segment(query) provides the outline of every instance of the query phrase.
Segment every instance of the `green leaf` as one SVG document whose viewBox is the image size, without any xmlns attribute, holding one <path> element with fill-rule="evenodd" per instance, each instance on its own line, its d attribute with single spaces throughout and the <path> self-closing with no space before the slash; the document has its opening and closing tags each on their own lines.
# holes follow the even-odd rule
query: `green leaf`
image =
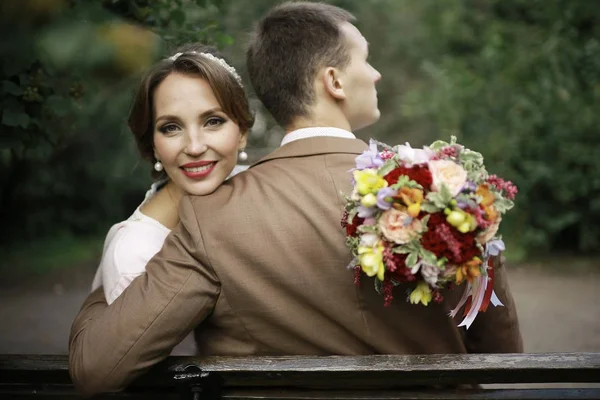
<svg viewBox="0 0 600 400">
<path fill-rule="evenodd" d="M 388 160 L 380 167 L 378 171 L 378 175 L 383 177 L 389 173 L 397 167 L 397 163 L 393 160 L 392 159 Z"/>
<path fill-rule="evenodd" d="M 19 103 L 19 107 L 7 107 L 3 110 L 2 117 L 2 124 L 7 126 L 14 127 L 20 127 L 25 128 L 29 125 L 30 119 L 29 115 L 24 112 L 23 108 Z"/>
<path fill-rule="evenodd" d="M 442 183 L 441 186 L 440 191 L 436 192 L 431 192 L 427 194 L 426 199 L 433 203 L 437 208 L 441 209 L 445 209 L 449 203 L 452 198 L 452 196 L 447 186 Z"/>
<path fill-rule="evenodd" d="M 221 47 L 228 47 L 233 45 L 234 44 L 234 40 L 232 36 L 230 35 L 218 35 L 218 41 Z"/>
<path fill-rule="evenodd" d="M 23 93 L 23 89 L 18 85 L 11 81 L 6 80 L 2 82 L 2 87 L 4 92 L 8 93 L 14 96 L 21 96 Z"/>
<path fill-rule="evenodd" d="M 399 190 L 404 187 L 415 188 L 421 188 L 422 190 L 422 186 L 420 185 L 415 181 L 411 180 L 408 176 L 404 175 L 401 175 L 398 179 L 398 180 L 395 184 L 391 185 L 391 188 L 395 190 Z"/>
<path fill-rule="evenodd" d="M 449 146 L 449 143 L 446 142 L 441 140 L 436 140 L 429 146 L 431 149 L 436 151 L 441 149 L 442 148 Z"/>
<path fill-rule="evenodd" d="M 423 211 L 429 213 L 433 213 L 444 210 L 443 209 L 443 208 L 438 207 L 432 202 L 426 201 L 421 204 L 421 211 Z"/>
<path fill-rule="evenodd" d="M 494 204 L 499 213 L 504 213 L 514 207 L 514 202 L 506 198 L 502 197 L 498 194 L 496 194 L 496 198 Z"/>
<path fill-rule="evenodd" d="M 406 266 L 409 268 L 411 268 L 417 264 L 418 258 L 418 253 L 416 252 L 411 252 L 406 259 Z"/>
<path fill-rule="evenodd" d="M 449 189 L 446 184 L 442 183 L 441 186 L 440 191 L 439 191 L 443 199 L 448 204 L 453 197 Z"/>
<path fill-rule="evenodd" d="M 186 16 L 184 11 L 180 9 L 176 9 L 172 11 L 171 11 L 170 15 L 171 21 L 175 22 L 177 25 L 181 26 L 185 23 L 186 17 Z"/>
<path fill-rule="evenodd" d="M 463 162 L 468 162 L 473 164 L 476 166 L 483 166 L 484 163 L 484 159 L 481 153 L 473 151 L 469 149 L 464 149 L 460 154 L 460 160 Z"/>
<path fill-rule="evenodd" d="M 346 240 L 346 246 L 350 249 L 357 249 L 359 245 L 360 239 L 357 237 L 347 237 Z"/>
<path fill-rule="evenodd" d="M 362 233 L 378 233 L 378 229 L 377 225 L 361 225 L 360 227 L 359 225 L 358 231 Z"/>
<path fill-rule="evenodd" d="M 434 253 L 431 252 L 423 248 L 421 248 L 419 252 L 420 257 L 428 264 L 433 265 L 437 265 L 438 260 Z"/>
<path fill-rule="evenodd" d="M 376 277 L 375 276 L 374 283 L 375 289 L 378 294 L 382 294 L 382 282 Z"/>
<path fill-rule="evenodd" d="M 412 250 L 408 248 L 404 247 L 395 247 L 392 249 L 392 253 L 399 254 L 407 254 L 411 252 L 412 252 Z"/>
<path fill-rule="evenodd" d="M 61 117 L 67 115 L 71 110 L 71 102 L 68 98 L 56 95 L 50 95 L 46 100 L 46 105 L 51 108 L 51 109 L 57 116 Z"/>
</svg>

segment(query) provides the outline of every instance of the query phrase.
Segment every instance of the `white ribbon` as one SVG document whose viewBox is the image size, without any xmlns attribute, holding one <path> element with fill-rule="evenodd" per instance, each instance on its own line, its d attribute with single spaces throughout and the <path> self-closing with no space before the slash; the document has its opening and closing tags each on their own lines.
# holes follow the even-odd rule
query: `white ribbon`
<svg viewBox="0 0 600 400">
<path fill-rule="evenodd" d="M 465 326 L 467 330 L 471 325 L 478 314 L 483 301 L 489 280 L 487 275 L 481 275 L 475 279 L 472 286 L 471 283 L 467 283 L 467 286 L 458 304 L 449 314 L 453 318 L 457 315 L 458 311 L 464 306 L 469 296 L 472 296 L 472 300 L 470 310 L 458 326 Z M 490 301 L 494 306 L 504 306 L 498 298 L 493 289 Z"/>
</svg>

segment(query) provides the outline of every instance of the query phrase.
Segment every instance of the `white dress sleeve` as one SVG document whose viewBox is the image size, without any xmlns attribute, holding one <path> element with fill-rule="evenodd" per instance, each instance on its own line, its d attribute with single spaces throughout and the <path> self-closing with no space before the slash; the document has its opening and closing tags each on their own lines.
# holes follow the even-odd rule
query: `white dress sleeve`
<svg viewBox="0 0 600 400">
<path fill-rule="evenodd" d="M 126 288 L 135 278 L 143 273 L 148 262 L 161 248 L 169 232 L 167 228 L 147 217 L 140 220 L 128 220 L 114 225 L 108 233 L 101 262 L 91 289 L 97 288 L 101 283 L 103 287 L 107 303 L 111 304 Z"/>
</svg>

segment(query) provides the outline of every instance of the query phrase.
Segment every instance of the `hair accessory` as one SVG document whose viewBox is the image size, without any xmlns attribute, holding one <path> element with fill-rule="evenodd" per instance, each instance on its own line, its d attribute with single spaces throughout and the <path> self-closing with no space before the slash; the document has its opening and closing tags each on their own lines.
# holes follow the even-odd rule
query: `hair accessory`
<svg viewBox="0 0 600 400">
<path fill-rule="evenodd" d="M 186 53 L 198 55 L 211 60 L 217 63 L 227 70 L 235 79 L 243 89 L 242 79 L 238 74 L 234 67 L 230 66 L 224 59 L 216 57 L 213 54 L 201 52 L 203 53 L 192 51 Z M 168 58 L 169 60 L 174 61 L 176 60 L 185 53 L 179 52 Z"/>
</svg>

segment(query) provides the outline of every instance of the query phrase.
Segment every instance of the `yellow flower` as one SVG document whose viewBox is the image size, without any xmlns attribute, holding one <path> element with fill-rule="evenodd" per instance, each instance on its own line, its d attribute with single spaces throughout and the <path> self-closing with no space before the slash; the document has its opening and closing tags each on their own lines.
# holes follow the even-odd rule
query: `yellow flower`
<svg viewBox="0 0 600 400">
<path fill-rule="evenodd" d="M 495 201 L 495 197 L 493 193 L 489 190 L 489 186 L 487 184 L 483 184 L 478 186 L 476 193 L 477 195 L 482 197 L 482 200 L 480 204 L 483 207 L 486 219 L 490 221 L 496 221 L 499 215 L 497 211 L 493 205 Z"/>
<path fill-rule="evenodd" d="M 385 269 L 383 261 L 383 252 L 384 248 L 382 242 L 378 241 L 374 246 L 358 246 L 359 262 L 363 271 L 370 277 L 377 275 L 377 278 L 382 281 L 384 280 Z"/>
<path fill-rule="evenodd" d="M 398 193 L 395 197 L 400 199 L 406 207 L 406 211 L 410 217 L 415 218 L 419 215 L 423 198 L 423 191 L 419 189 L 414 188 L 402 187 Z"/>
<path fill-rule="evenodd" d="M 473 231 L 477 228 L 477 222 L 474 216 L 458 208 L 453 210 L 448 213 L 446 218 L 447 222 L 458 230 L 462 233 Z"/>
<path fill-rule="evenodd" d="M 361 200 L 361 204 L 365 207 L 374 207 L 377 203 L 377 197 L 372 193 L 367 193 Z"/>
<path fill-rule="evenodd" d="M 378 190 L 388 186 L 387 181 L 382 177 L 378 175 L 377 170 L 373 169 L 365 169 L 363 170 L 358 170 L 354 171 L 354 178 L 356 182 L 356 187 L 360 195 L 366 195 L 370 193 L 376 194 Z"/>
<path fill-rule="evenodd" d="M 410 295 L 410 303 L 415 304 L 421 303 L 426 306 L 432 299 L 432 293 L 431 289 L 427 283 L 423 281 L 420 281 Z"/>
<path fill-rule="evenodd" d="M 475 278 L 481 275 L 480 267 L 482 263 L 482 259 L 475 257 L 456 269 L 456 283 L 461 284 L 464 279 L 468 280 L 470 283 Z"/>
</svg>

